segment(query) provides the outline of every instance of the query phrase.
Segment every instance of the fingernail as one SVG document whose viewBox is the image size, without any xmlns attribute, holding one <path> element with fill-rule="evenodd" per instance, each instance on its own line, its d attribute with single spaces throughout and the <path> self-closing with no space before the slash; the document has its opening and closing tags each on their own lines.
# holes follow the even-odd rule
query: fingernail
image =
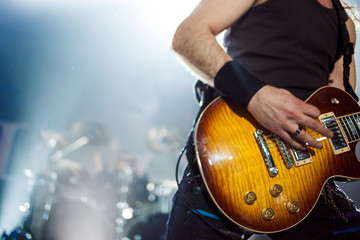
<svg viewBox="0 0 360 240">
<path fill-rule="evenodd" d="M 323 147 L 322 143 L 318 142 L 316 145 L 316 149 L 317 148 L 319 149 Z"/>
<path fill-rule="evenodd" d="M 334 134 L 332 133 L 334 132 L 330 132 L 327 136 L 328 138 L 332 138 Z"/>
</svg>

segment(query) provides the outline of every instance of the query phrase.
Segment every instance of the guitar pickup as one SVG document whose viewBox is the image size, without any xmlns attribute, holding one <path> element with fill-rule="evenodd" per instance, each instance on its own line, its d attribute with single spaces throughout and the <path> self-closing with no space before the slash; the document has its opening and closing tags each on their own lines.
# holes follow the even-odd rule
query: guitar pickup
<svg viewBox="0 0 360 240">
<path fill-rule="evenodd" d="M 353 123 L 346 118 L 346 116 L 338 119 L 336 118 L 334 112 L 331 112 L 320 115 L 319 119 L 323 124 L 324 126 L 332 131 L 334 135 L 333 136 L 330 140 L 330 144 L 332 148 L 335 155 L 351 150 L 348 144 L 348 139 L 351 138 L 352 129 L 356 128 L 355 127 Z M 348 129 L 347 130 L 345 135 L 345 133 L 344 128 Z M 338 122 L 342 123 L 344 124 L 338 124 L 340 123 Z"/>
<path fill-rule="evenodd" d="M 309 150 L 308 149 L 304 150 L 300 150 L 296 149 L 293 147 L 291 147 L 291 153 L 293 157 L 294 161 L 295 159 L 295 164 L 297 167 L 300 166 L 313 162 L 313 160 Z"/>
</svg>

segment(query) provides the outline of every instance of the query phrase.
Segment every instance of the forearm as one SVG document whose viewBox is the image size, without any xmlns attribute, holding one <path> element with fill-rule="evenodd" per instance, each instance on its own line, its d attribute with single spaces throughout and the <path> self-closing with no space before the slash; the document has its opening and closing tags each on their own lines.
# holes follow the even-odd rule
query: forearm
<svg viewBox="0 0 360 240">
<path fill-rule="evenodd" d="M 306 144 L 312 147 L 321 147 L 321 143 L 317 142 L 314 138 L 304 131 L 299 134 L 293 135 L 294 131 L 299 129 L 299 126 L 312 129 L 325 136 L 331 137 L 331 131 L 326 128 L 316 120 L 320 112 L 317 108 L 300 100 L 286 90 L 268 86 L 260 79 L 247 70 L 240 62 L 234 61 L 231 58 L 219 44 L 216 39 L 215 36 L 225 29 L 231 26 L 249 10 L 253 5 L 264 3 L 266 0 L 201 0 L 197 7 L 184 21 L 178 28 L 174 36 L 173 43 L 173 48 L 180 58 L 194 74 L 208 84 L 216 89 L 222 96 L 232 100 L 244 109 L 248 108 L 249 111 L 260 124 L 293 146 L 299 149 L 305 148 Z"/>
<path fill-rule="evenodd" d="M 182 62 L 184 62 L 193 74 L 211 86 L 214 86 L 214 78 L 221 67 L 227 62 L 231 60 L 231 58 L 220 45 L 217 41 L 214 34 L 208 29 L 200 26 L 201 22 L 196 25 L 200 27 L 195 27 L 189 23 L 185 22 L 178 27 L 173 39 L 173 49 L 177 54 Z"/>
</svg>

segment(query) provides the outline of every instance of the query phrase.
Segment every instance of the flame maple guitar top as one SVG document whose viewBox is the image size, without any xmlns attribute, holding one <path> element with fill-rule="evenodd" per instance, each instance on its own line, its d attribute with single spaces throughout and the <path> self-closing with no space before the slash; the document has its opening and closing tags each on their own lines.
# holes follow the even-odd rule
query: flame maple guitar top
<svg viewBox="0 0 360 240">
<path fill-rule="evenodd" d="M 227 102 L 222 98 L 217 98 L 207 107 L 200 117 L 196 126 L 194 139 L 197 159 L 201 174 L 207 189 L 214 202 L 225 216 L 241 227 L 257 232 L 269 233 L 285 230 L 299 223 L 311 212 L 319 197 L 325 183 L 330 177 L 339 176 L 354 179 L 360 179 L 360 164 L 355 153 L 355 148 L 358 140 L 347 143 L 350 150 L 342 153 L 335 153 L 329 139 L 322 139 L 323 149 L 308 149 L 313 161 L 302 165 L 287 168 L 279 149 L 268 132 L 252 118 L 248 112 Z M 331 87 L 324 87 L 313 93 L 306 102 L 318 107 L 322 114 L 331 112 L 338 117 L 360 112 L 359 106 L 353 98 L 344 91 Z M 270 176 L 257 140 L 254 135 L 255 129 L 263 129 L 266 141 L 278 172 L 277 176 Z M 245 202 L 246 193 L 252 193 L 256 194 L 256 199 L 251 205 Z M 269 189 L 273 186 L 281 186 L 282 190 L 278 196 L 272 196 Z M 298 204 L 298 209 L 291 213 L 286 206 L 294 202 Z M 321 135 L 306 129 L 311 134 L 316 138 L 321 138 Z M 356 129 L 360 131 L 360 122 L 354 121 Z M 267 215 L 266 209 L 270 209 L 270 219 L 265 220 Z"/>
</svg>

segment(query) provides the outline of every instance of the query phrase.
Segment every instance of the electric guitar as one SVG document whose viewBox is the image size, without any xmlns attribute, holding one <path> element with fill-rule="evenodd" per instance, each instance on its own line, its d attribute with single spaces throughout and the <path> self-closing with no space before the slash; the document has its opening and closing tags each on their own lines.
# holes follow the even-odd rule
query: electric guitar
<svg viewBox="0 0 360 240">
<path fill-rule="evenodd" d="M 222 213 L 236 224 L 244 228 L 255 232 L 264 233 L 278 232 L 292 227 L 302 221 L 312 210 L 318 200 L 323 187 L 327 180 L 333 177 L 340 177 L 350 179 L 360 179 L 360 118 L 360 108 L 358 104 L 348 93 L 333 87 L 323 87 L 314 92 L 306 101 L 320 109 L 321 113 L 319 120 L 325 127 L 333 131 L 335 137 L 328 139 L 310 129 L 304 129 L 315 138 L 323 143 L 323 149 L 308 148 L 305 152 L 297 150 L 284 143 L 282 139 L 268 131 L 263 127 L 245 110 L 219 97 L 209 104 L 197 122 L 194 139 L 197 160 L 203 180 L 212 199 Z"/>
</svg>

